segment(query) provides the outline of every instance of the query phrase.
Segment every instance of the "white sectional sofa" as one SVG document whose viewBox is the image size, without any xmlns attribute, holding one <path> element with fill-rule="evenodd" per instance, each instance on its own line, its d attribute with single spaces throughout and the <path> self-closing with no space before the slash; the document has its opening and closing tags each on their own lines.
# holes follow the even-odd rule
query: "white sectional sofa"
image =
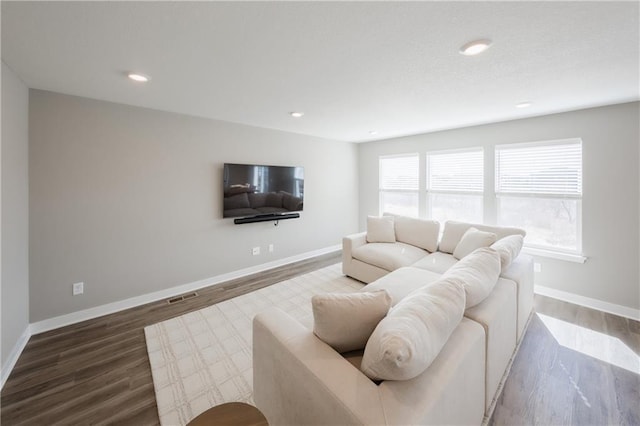
<svg viewBox="0 0 640 426">
<path fill-rule="evenodd" d="M 439 424 L 480 424 L 490 416 L 518 344 L 522 338 L 533 307 L 533 260 L 523 253 L 509 259 L 509 251 L 502 257 L 504 267 L 487 296 L 480 302 L 464 310 L 464 316 L 453 331 L 437 356 L 424 372 L 408 380 L 387 380 L 375 382 L 361 372 L 362 352 L 339 353 L 321 340 L 311 330 L 281 311 L 269 311 L 254 318 L 254 400 L 271 424 Z M 395 307 L 409 295 L 446 277 L 451 268 L 467 255 L 469 239 L 463 236 L 471 228 L 495 234 L 496 241 L 512 235 L 524 235 L 524 230 L 447 221 L 440 239 L 438 222 L 394 216 L 394 235 L 381 237 L 388 242 L 377 242 L 371 231 L 344 237 L 343 242 L 343 270 L 345 274 L 368 284 L 362 288 L 363 292 L 386 291 Z"/>
</svg>

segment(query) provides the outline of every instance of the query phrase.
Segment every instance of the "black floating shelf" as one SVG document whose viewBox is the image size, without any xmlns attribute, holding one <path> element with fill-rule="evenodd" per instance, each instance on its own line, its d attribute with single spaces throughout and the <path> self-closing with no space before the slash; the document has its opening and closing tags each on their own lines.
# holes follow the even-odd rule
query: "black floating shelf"
<svg viewBox="0 0 640 426">
<path fill-rule="evenodd" d="M 298 218 L 300 217 L 299 213 L 290 213 L 288 214 L 271 214 L 259 215 L 234 219 L 234 224 L 242 224 L 259 222 L 272 221 L 277 221 L 281 220 Z"/>
</svg>

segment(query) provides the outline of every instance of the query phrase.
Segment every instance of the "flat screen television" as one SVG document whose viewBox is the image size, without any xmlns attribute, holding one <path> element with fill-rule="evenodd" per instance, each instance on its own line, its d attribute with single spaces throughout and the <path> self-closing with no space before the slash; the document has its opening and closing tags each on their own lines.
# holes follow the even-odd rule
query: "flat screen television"
<svg viewBox="0 0 640 426">
<path fill-rule="evenodd" d="M 304 167 L 258 165 L 225 163 L 223 175 L 224 196 L 223 201 L 223 217 L 243 217 L 269 215 L 282 215 L 292 212 L 298 212 L 303 210 L 304 192 Z"/>
</svg>

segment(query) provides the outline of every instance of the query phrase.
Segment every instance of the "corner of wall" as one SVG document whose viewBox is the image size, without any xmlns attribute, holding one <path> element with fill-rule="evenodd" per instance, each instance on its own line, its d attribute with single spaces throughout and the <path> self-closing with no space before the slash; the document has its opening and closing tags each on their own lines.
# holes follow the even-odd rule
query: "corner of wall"
<svg viewBox="0 0 640 426">
<path fill-rule="evenodd" d="M 7 380 L 19 358 L 26 346 L 32 334 L 30 325 L 27 325 L 13 348 L 7 357 L 7 358 L 3 364 L 0 374 L 0 390 L 3 388 Z"/>
</svg>

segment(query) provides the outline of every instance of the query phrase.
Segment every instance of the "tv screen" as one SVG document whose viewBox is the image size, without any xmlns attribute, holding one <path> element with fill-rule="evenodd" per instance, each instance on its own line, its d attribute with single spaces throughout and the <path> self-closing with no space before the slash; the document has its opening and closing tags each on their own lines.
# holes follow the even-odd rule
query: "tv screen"
<svg viewBox="0 0 640 426">
<path fill-rule="evenodd" d="M 304 196 L 304 171 L 303 167 L 257 165 L 225 163 L 223 175 L 224 194 L 223 205 L 223 217 L 242 217 L 262 215 L 274 215 L 302 211 Z"/>
</svg>

